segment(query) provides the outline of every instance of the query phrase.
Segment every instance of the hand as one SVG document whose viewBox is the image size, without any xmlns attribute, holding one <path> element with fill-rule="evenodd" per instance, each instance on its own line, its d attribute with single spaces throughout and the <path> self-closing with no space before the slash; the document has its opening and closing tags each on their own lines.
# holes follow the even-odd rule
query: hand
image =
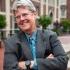
<svg viewBox="0 0 70 70">
<path fill-rule="evenodd" d="M 47 57 L 45 58 L 54 58 L 54 56 L 55 55 L 51 54 Z"/>
<path fill-rule="evenodd" d="M 25 62 L 26 61 L 20 61 L 22 62 L 18 62 L 18 66 L 23 69 L 26 69 Z"/>
<path fill-rule="evenodd" d="M 22 62 L 18 62 L 18 66 L 23 69 L 27 69 L 25 65 L 25 61 L 20 61 Z M 34 61 L 31 61 L 30 69 L 31 68 L 32 68 L 34 64 Z"/>
</svg>

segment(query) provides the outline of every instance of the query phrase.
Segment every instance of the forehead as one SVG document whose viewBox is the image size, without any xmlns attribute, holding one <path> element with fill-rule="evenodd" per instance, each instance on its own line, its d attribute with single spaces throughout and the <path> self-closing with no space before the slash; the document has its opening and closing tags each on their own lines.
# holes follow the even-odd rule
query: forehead
<svg viewBox="0 0 70 70">
<path fill-rule="evenodd" d="M 19 7 L 15 10 L 14 9 L 14 14 L 21 13 L 26 13 L 30 10 L 28 9 L 30 8 L 21 6 Z"/>
</svg>

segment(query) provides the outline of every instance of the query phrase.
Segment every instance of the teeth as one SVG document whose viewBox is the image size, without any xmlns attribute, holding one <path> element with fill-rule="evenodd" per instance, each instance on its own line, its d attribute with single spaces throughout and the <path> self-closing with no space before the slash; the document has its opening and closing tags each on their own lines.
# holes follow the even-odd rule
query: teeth
<svg viewBox="0 0 70 70">
<path fill-rule="evenodd" d="M 23 25 L 27 24 L 27 22 L 23 22 L 23 23 L 20 24 Z"/>
<path fill-rule="evenodd" d="M 28 20 L 24 20 L 26 21 L 22 21 L 21 24 L 21 25 L 29 23 L 28 22 Z"/>
</svg>

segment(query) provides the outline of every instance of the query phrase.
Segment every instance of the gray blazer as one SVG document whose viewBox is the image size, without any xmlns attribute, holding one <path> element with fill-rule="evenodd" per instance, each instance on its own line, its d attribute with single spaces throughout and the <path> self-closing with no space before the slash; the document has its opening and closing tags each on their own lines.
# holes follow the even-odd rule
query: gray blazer
<svg viewBox="0 0 70 70">
<path fill-rule="evenodd" d="M 68 61 L 68 58 L 63 48 L 62 47 L 62 46 L 58 38 L 57 37 L 56 33 L 53 32 L 48 30 L 42 30 L 38 29 L 37 36 L 37 41 L 36 39 L 37 45 L 37 58 L 38 70 L 66 70 Z M 26 38 L 25 33 L 21 31 L 21 32 L 18 33 L 5 40 L 5 46 L 4 61 L 4 70 L 23 70 L 17 66 L 19 65 L 17 65 L 19 61 L 33 60 L 31 51 L 29 45 L 29 44 Z M 54 56 L 54 58 L 53 59 L 49 58 L 45 58 L 50 54 L 52 53 Z"/>
</svg>

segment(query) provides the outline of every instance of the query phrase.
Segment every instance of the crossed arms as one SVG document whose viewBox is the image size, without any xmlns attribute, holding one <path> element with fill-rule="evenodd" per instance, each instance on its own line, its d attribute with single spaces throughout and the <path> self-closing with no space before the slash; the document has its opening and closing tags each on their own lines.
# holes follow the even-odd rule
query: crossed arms
<svg viewBox="0 0 70 70">
<path fill-rule="evenodd" d="M 68 61 L 68 58 L 60 43 L 58 39 L 56 38 L 54 38 L 56 36 L 52 35 L 55 36 L 51 38 L 52 40 L 51 39 L 53 48 L 53 54 L 51 53 L 52 54 L 48 54 L 50 55 L 45 58 L 44 57 L 42 58 L 39 57 L 37 58 L 38 70 L 66 70 Z M 5 41 L 5 48 L 6 46 L 5 50 L 4 61 L 4 70 L 22 70 L 26 69 L 24 57 L 21 61 L 19 61 L 19 57 L 20 55 L 18 51 L 17 53 L 18 48 L 17 50 L 18 46 L 14 43 L 13 38 L 12 41 L 8 40 Z M 34 62 L 32 59 L 31 62 L 30 68 L 32 68 L 34 63 Z M 54 41 L 54 39 L 55 39 L 57 40 Z"/>
</svg>

